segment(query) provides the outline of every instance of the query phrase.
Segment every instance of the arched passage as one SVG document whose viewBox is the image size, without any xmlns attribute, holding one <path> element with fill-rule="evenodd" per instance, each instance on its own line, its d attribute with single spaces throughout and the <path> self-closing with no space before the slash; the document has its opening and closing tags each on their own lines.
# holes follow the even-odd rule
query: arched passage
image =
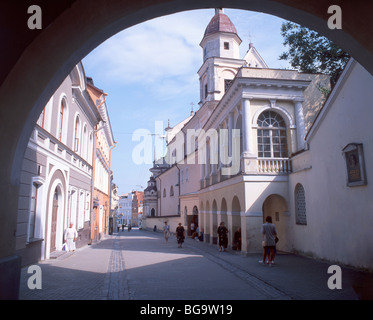
<svg viewBox="0 0 373 320">
<path fill-rule="evenodd" d="M 205 242 L 210 243 L 210 240 L 212 236 L 211 233 L 211 214 L 209 201 L 206 202 L 205 217 L 205 237 L 204 235 Z"/>
<path fill-rule="evenodd" d="M 229 223 L 228 225 L 227 210 L 227 203 L 224 197 L 221 202 L 220 219 L 220 221 L 224 222 L 227 227 L 228 227 Z"/>
<path fill-rule="evenodd" d="M 217 233 L 218 223 L 217 208 L 217 204 L 215 199 L 214 198 L 212 205 L 212 238 L 213 236 L 212 241 L 213 244 L 217 244 Z"/>
<path fill-rule="evenodd" d="M 205 214 L 203 202 L 200 202 L 200 208 L 198 220 L 199 220 L 199 231 L 204 234 L 205 234 L 205 224 L 206 226 L 205 219 Z"/>
<path fill-rule="evenodd" d="M 241 228 L 241 207 L 240 202 L 237 196 L 234 196 L 233 200 L 232 201 L 232 208 L 231 212 L 232 222 L 232 228 L 231 237 L 233 236 L 235 231 L 237 231 L 238 228 Z"/>
<path fill-rule="evenodd" d="M 263 203 L 263 223 L 265 223 L 265 219 L 268 215 L 272 217 L 272 221 L 275 225 L 278 233 L 278 237 L 282 240 L 278 242 L 277 247 L 281 250 L 286 251 L 290 251 L 290 248 L 288 246 L 288 238 L 290 237 L 289 232 L 289 219 L 288 206 L 286 200 L 282 196 L 275 194 L 271 194 L 273 195 L 268 196 Z"/>
<path fill-rule="evenodd" d="M 0 219 L 0 259 L 14 255 L 15 247 L 15 235 L 20 175 L 23 157 L 29 137 L 39 114 L 51 95 L 76 64 L 93 49 L 114 34 L 133 25 L 159 16 L 182 11 L 210 7 L 224 7 L 259 11 L 297 22 L 314 29 L 333 40 L 351 54 L 369 71 L 373 74 L 373 44 L 371 37 L 373 26 L 370 14 L 373 10 L 373 2 L 351 2 L 337 0 L 332 4 L 340 4 L 343 9 L 343 30 L 330 30 L 327 25 L 329 3 L 307 0 L 266 0 L 258 1 L 236 0 L 211 0 L 207 3 L 196 0 L 148 0 L 137 2 L 122 0 L 107 1 L 103 0 L 88 1 L 84 0 L 53 1 L 53 5 L 42 4 L 43 24 L 42 30 L 31 30 L 27 28 L 27 12 L 30 2 L 26 0 L 21 0 L 16 3 L 9 1 L 2 5 L 3 16 L 2 21 L 5 31 L 3 45 L 8 49 L 1 52 L 2 68 L 0 72 L 1 94 L 0 119 L 6 119 L 0 129 L 0 135 L 3 139 L 0 148 L 0 200 L 2 204 Z M 6 293 L 6 297 L 16 297 L 18 290 Z M 356 17 L 365 22 L 356 24 Z M 16 266 L 18 260 L 12 257 Z"/>
</svg>

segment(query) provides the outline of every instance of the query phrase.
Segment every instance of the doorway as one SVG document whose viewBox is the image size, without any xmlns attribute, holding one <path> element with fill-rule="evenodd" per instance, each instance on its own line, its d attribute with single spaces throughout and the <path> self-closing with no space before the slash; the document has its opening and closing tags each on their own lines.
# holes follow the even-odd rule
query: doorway
<svg viewBox="0 0 373 320">
<path fill-rule="evenodd" d="M 57 227 L 58 207 L 59 207 L 58 202 L 59 195 L 58 194 L 58 189 L 56 188 L 54 192 L 52 210 L 51 230 L 50 243 L 51 241 L 50 248 L 50 252 L 52 252 L 56 250 L 56 245 Z"/>
<path fill-rule="evenodd" d="M 289 244 L 289 224 L 290 222 L 287 201 L 281 196 L 276 194 L 272 194 L 266 198 L 263 204 L 262 211 L 263 209 L 263 223 L 265 223 L 266 216 L 270 216 L 272 218 L 272 222 L 276 227 L 277 232 L 280 240 L 277 245 L 278 249 L 284 251 L 290 251 Z"/>
</svg>

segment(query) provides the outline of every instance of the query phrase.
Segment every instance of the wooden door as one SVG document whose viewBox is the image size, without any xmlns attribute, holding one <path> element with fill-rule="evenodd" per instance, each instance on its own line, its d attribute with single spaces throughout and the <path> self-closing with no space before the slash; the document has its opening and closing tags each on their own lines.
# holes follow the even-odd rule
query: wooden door
<svg viewBox="0 0 373 320">
<path fill-rule="evenodd" d="M 52 252 L 56 250 L 56 238 L 57 224 L 58 204 L 58 192 L 56 188 L 54 195 L 53 202 L 52 214 L 51 229 L 51 237 L 50 239 L 51 243 L 50 248 L 50 252 Z"/>
</svg>

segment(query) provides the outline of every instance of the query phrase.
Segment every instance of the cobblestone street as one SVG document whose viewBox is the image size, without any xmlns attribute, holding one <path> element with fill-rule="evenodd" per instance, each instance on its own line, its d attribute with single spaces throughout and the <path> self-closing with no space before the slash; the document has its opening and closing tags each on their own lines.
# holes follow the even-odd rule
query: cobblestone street
<svg viewBox="0 0 373 320">
<path fill-rule="evenodd" d="M 31 274 L 26 273 L 28 268 L 23 268 L 21 277 L 20 300 L 60 300 L 64 299 L 83 300 L 284 300 L 297 299 L 336 300 L 345 299 L 354 300 L 358 298 L 358 293 L 367 295 L 373 283 L 372 275 L 346 268 L 342 268 L 342 290 L 330 290 L 326 284 L 331 275 L 326 272 L 330 264 L 290 254 L 279 254 L 276 258 L 276 263 L 272 268 L 258 263 L 261 253 L 242 255 L 232 252 L 218 252 L 217 247 L 189 239 L 184 244 L 183 248 L 178 248 L 174 235 L 166 244 L 161 233 L 135 230 L 120 232 L 108 237 L 97 244 L 79 249 L 73 253 L 66 253 L 55 259 L 48 260 L 39 264 L 42 271 L 42 289 L 30 290 L 26 284 Z"/>
</svg>

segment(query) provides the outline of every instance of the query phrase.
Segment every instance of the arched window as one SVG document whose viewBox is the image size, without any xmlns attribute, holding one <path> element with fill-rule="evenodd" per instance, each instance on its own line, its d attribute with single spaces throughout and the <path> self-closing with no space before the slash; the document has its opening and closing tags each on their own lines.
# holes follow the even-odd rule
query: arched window
<svg viewBox="0 0 373 320">
<path fill-rule="evenodd" d="M 63 99 L 59 110 L 58 121 L 57 133 L 57 137 L 62 143 L 62 141 L 64 138 L 64 129 L 66 126 L 64 122 L 65 120 L 66 112 L 66 108 L 67 108 L 65 99 Z"/>
<path fill-rule="evenodd" d="M 307 225 L 306 212 L 306 203 L 305 192 L 304 188 L 302 184 L 298 183 L 295 188 L 295 208 L 296 224 L 303 225 Z"/>
<path fill-rule="evenodd" d="M 93 132 L 90 132 L 89 137 L 88 155 L 88 162 L 91 163 L 92 163 L 92 161 L 93 153 L 92 155 L 93 149 Z"/>
<path fill-rule="evenodd" d="M 155 210 L 153 207 L 151 210 L 151 217 L 154 217 L 155 215 Z"/>
<path fill-rule="evenodd" d="M 82 150 L 81 154 L 83 158 L 87 160 L 88 158 L 88 135 L 87 126 L 85 123 L 83 128 L 82 143 Z"/>
<path fill-rule="evenodd" d="M 46 108 L 44 108 L 39 117 L 37 121 L 37 123 L 40 127 L 44 128 L 45 124 L 45 114 Z"/>
<path fill-rule="evenodd" d="M 172 185 L 170 188 L 170 196 L 174 196 L 174 189 Z"/>
<path fill-rule="evenodd" d="M 264 111 L 258 118 L 257 122 L 258 126 L 258 157 L 265 158 L 287 158 L 288 156 L 287 138 L 286 131 L 286 124 L 282 117 L 277 113 L 273 111 Z"/>
<path fill-rule="evenodd" d="M 74 152 L 79 152 L 79 147 L 81 131 L 81 128 L 79 116 L 77 116 L 75 121 L 74 134 Z"/>
<path fill-rule="evenodd" d="M 163 193 L 163 197 L 166 197 L 166 189 L 164 187 Z"/>
</svg>

